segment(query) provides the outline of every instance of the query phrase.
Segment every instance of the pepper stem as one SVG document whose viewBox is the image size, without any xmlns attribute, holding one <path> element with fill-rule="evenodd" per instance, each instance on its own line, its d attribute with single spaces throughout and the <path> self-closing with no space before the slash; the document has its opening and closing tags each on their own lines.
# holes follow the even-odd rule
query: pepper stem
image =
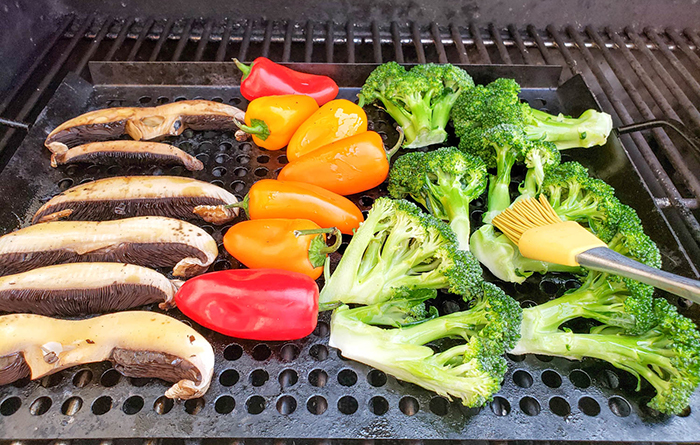
<svg viewBox="0 0 700 445">
<path fill-rule="evenodd" d="M 400 149 L 402 144 L 404 140 L 404 132 L 402 128 L 403 127 L 397 126 L 396 128 L 399 133 L 399 138 L 397 142 L 394 147 L 387 151 L 387 160 L 391 160 L 392 156 Z"/>
<path fill-rule="evenodd" d="M 313 267 L 319 267 L 323 265 L 328 255 L 338 250 L 342 242 L 342 233 L 335 227 L 330 228 L 326 228 L 302 230 L 295 230 L 294 233 L 295 237 L 313 235 L 333 234 L 335 237 L 335 241 L 333 245 L 327 247 L 325 240 L 321 235 L 313 239 L 309 247 L 309 260 Z"/>
<path fill-rule="evenodd" d="M 225 209 L 235 208 L 239 208 L 243 209 L 246 214 L 246 215 L 250 220 L 249 209 L 249 195 L 246 195 L 242 201 L 241 201 L 224 206 Z"/>
<path fill-rule="evenodd" d="M 233 60 L 236 65 L 240 70 L 242 74 L 241 82 L 247 78 L 250 73 L 252 69 L 253 63 L 250 64 L 252 65 L 246 65 L 235 58 L 233 58 Z"/>
<path fill-rule="evenodd" d="M 251 126 L 246 125 L 241 123 L 236 120 L 232 121 L 238 126 L 238 128 L 246 133 L 256 135 L 260 139 L 264 141 L 270 136 L 270 132 L 269 128 L 266 123 L 262 120 L 258 119 L 251 119 Z"/>
</svg>

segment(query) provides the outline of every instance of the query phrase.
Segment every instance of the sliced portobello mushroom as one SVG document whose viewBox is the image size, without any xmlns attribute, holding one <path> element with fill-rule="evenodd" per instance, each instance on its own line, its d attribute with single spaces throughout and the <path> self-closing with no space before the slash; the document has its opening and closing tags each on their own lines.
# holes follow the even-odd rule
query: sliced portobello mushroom
<svg viewBox="0 0 700 445">
<path fill-rule="evenodd" d="M 127 264 L 99 263 L 74 263 L 43 267 L 17 274 L 0 277 L 0 312 L 17 313 L 29 313 L 50 316 L 76 316 L 125 310 L 153 303 L 160 303 L 161 308 L 166 309 L 174 305 L 173 298 L 182 281 L 178 280 L 170 280 L 155 270 L 140 266 Z"/>
<path fill-rule="evenodd" d="M 32 223 L 45 222 L 59 219 L 80 220 L 107 220 L 138 216 L 164 216 L 184 219 L 196 214 L 206 221 L 218 224 L 229 222 L 237 216 L 238 208 L 227 209 L 226 206 L 237 202 L 236 197 L 222 188 L 210 183 L 184 177 L 166 176 L 127 176 L 102 179 L 75 186 L 54 197 L 42 206 L 33 217 Z"/>
<path fill-rule="evenodd" d="M 180 135 L 187 127 L 196 130 L 238 130 L 235 121 L 244 122 L 244 111 L 232 106 L 206 100 L 190 100 L 171 103 L 154 107 L 109 108 L 86 113 L 61 124 L 49 134 L 44 145 L 54 153 L 64 152 L 70 147 L 90 142 L 109 140 L 118 138 L 127 133 L 133 140 L 150 140 L 165 136 Z"/>
<path fill-rule="evenodd" d="M 201 397 L 207 390 L 212 380 L 215 357 L 213 349 L 209 342 L 192 328 L 175 319 L 159 313 L 143 311 L 131 311 L 111 314 L 83 320 L 62 320 L 31 314 L 13 314 L 0 317 L 0 386 L 25 377 L 37 379 L 77 365 L 110 360 L 118 372 L 129 377 L 157 377 L 175 384 L 164 393 L 168 398 L 187 399 Z"/>
<path fill-rule="evenodd" d="M 178 148 L 165 143 L 124 140 L 96 142 L 81 145 L 59 152 L 53 153 L 51 157 L 51 167 L 57 167 L 58 165 L 80 163 L 113 164 L 134 164 L 153 163 L 171 165 L 181 165 L 191 171 L 199 171 L 204 167 L 201 161 Z"/>
<path fill-rule="evenodd" d="M 219 254 L 216 242 L 207 232 L 192 224 L 176 219 L 161 217 L 138 217 L 120 220 L 95 222 L 83 221 L 56 221 L 30 226 L 0 237 L 0 276 L 18 273 L 49 265 L 82 262 L 114 262 L 134 264 L 149 267 L 173 267 L 174 276 L 189 277 L 205 272 Z"/>
</svg>

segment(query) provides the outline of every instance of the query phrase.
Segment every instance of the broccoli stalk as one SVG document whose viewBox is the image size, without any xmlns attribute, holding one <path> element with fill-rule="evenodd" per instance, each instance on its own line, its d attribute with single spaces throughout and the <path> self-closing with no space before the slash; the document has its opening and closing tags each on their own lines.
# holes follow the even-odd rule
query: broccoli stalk
<svg viewBox="0 0 700 445">
<path fill-rule="evenodd" d="M 589 147 L 605 144 L 612 129 L 612 119 L 610 115 L 591 109 L 587 110 L 577 118 L 566 117 L 561 114 L 556 116 L 532 108 L 526 104 L 522 104 L 525 129 L 529 139 L 546 141 L 554 143 L 559 150 L 580 147 Z"/>
<path fill-rule="evenodd" d="M 332 275 L 326 277 L 326 283 L 320 294 L 319 305 L 320 310 L 330 309 L 340 303 L 371 304 L 387 300 L 398 288 L 417 289 L 446 289 L 461 295 L 470 295 L 481 281 L 481 269 L 476 259 L 470 253 L 458 250 L 455 236 L 446 224 L 431 215 L 424 214 L 413 204 L 407 201 L 379 198 L 347 247 L 338 265 Z"/>
<path fill-rule="evenodd" d="M 453 313 L 397 329 L 384 329 L 374 325 L 400 326 L 404 318 L 399 315 L 402 311 L 416 313 L 414 307 L 423 304 L 420 296 L 411 300 L 393 299 L 383 303 L 351 309 L 347 306 L 342 306 L 334 311 L 331 321 L 330 346 L 340 349 L 344 357 L 367 364 L 405 381 L 410 382 L 449 398 L 455 397 L 461 399 L 463 404 L 470 407 L 482 406 L 498 391 L 507 367 L 502 354 L 516 343 L 519 337 L 518 330 L 521 318 L 521 310 L 518 304 L 495 286 L 489 283 L 481 283 L 481 293 L 469 310 Z M 424 344 L 445 338 L 461 338 L 464 342 L 441 352 L 436 352 Z"/>
<path fill-rule="evenodd" d="M 445 147 L 434 151 L 408 153 L 398 158 L 390 170 L 388 190 L 392 197 L 397 198 L 411 197 L 429 211 L 432 215 L 449 223 L 457 238 L 460 250 L 469 250 L 470 224 L 469 206 L 471 201 L 479 197 L 486 189 L 486 167 L 481 159 L 463 152 L 453 147 Z"/>
<path fill-rule="evenodd" d="M 441 65 L 431 64 L 417 66 L 407 72 L 403 67 L 394 62 L 389 62 L 376 68 L 367 79 L 358 97 L 360 106 L 372 103 L 379 102 L 389 114 L 402 128 L 406 136 L 404 147 L 409 148 L 423 147 L 444 142 L 447 137 L 446 127 L 453 106 L 462 92 L 473 87 L 474 83 L 465 71 L 450 64 Z"/>
<path fill-rule="evenodd" d="M 498 214 L 510 206 L 511 202 L 510 191 L 511 173 L 513 165 L 522 157 L 522 153 L 528 144 L 524 134 L 518 127 L 507 124 L 500 124 L 485 131 L 482 136 L 482 150 L 474 154 L 483 154 L 482 158 L 488 165 L 495 160 L 496 175 L 491 175 L 489 183 L 488 200 L 488 210 L 483 217 L 484 223 L 489 223 Z M 484 154 L 484 149 L 488 154 Z"/>
<path fill-rule="evenodd" d="M 521 339 L 511 353 L 516 354 L 534 353 L 581 360 L 586 356 L 606 361 L 616 367 L 648 381 L 656 389 L 656 395 L 647 405 L 665 414 L 679 414 L 687 407 L 690 398 L 700 382 L 700 334 L 692 321 L 678 314 L 676 308 L 660 297 L 652 301 L 652 318 L 658 320 L 652 327 L 638 334 L 627 334 L 624 329 L 616 326 L 604 325 L 592 329 L 591 333 L 576 333 L 558 328 L 560 323 L 566 317 L 568 305 L 555 300 L 545 308 L 537 307 L 524 309 L 521 330 Z"/>
</svg>

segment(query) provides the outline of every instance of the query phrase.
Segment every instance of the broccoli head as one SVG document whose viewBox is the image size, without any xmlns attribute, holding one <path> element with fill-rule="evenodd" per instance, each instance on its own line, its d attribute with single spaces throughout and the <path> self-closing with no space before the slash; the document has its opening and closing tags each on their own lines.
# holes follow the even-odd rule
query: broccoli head
<svg viewBox="0 0 700 445">
<path fill-rule="evenodd" d="M 338 265 L 331 275 L 326 277 L 326 283 L 321 292 L 319 301 L 321 310 L 329 309 L 341 303 L 371 304 L 387 300 L 398 288 L 415 289 L 445 289 L 461 295 L 470 295 L 482 282 L 481 269 L 477 261 L 470 253 L 458 250 L 455 236 L 448 225 L 433 216 L 421 212 L 419 208 L 408 201 L 379 198 L 347 247 Z"/>
<path fill-rule="evenodd" d="M 493 284 L 482 283 L 472 305 L 468 310 L 448 314 L 396 329 L 385 329 L 377 326 L 395 326 L 392 320 L 402 318 L 398 315 L 384 323 L 380 314 L 415 311 L 412 305 L 423 305 L 419 298 L 409 302 L 399 299 L 391 299 L 383 303 L 352 309 L 343 305 L 334 311 L 331 321 L 331 336 L 328 345 L 338 348 L 345 357 L 361 362 L 449 398 L 455 397 L 460 399 L 464 405 L 471 407 L 483 406 L 499 389 L 507 368 L 503 353 L 518 342 L 521 310 L 518 304 Z M 460 338 L 462 342 L 437 353 L 425 344 L 447 338 Z"/>
<path fill-rule="evenodd" d="M 395 161 L 390 171 L 388 190 L 392 197 L 397 198 L 411 197 L 438 218 L 448 222 L 455 233 L 461 250 L 469 250 L 470 223 L 469 204 L 485 192 L 487 180 L 486 167 L 480 158 L 463 152 L 453 147 L 445 147 L 437 150 L 426 152 L 414 152 L 403 155 Z"/>
<path fill-rule="evenodd" d="M 473 81 L 466 72 L 450 64 L 440 65 L 433 64 L 419 65 L 408 71 L 393 61 L 378 67 L 371 73 L 358 96 L 361 106 L 372 103 L 380 103 L 403 130 L 405 137 L 404 147 L 416 148 L 444 142 L 447 136 L 446 127 L 453 106 L 460 95 L 474 86 Z"/>
</svg>

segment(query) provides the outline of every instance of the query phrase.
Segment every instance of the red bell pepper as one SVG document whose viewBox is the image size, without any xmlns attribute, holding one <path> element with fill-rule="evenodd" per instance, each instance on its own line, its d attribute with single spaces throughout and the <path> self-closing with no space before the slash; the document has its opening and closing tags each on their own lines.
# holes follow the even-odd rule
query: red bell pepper
<svg viewBox="0 0 700 445">
<path fill-rule="evenodd" d="M 257 57 L 249 67 L 236 59 L 234 61 L 243 74 L 241 82 L 241 94 L 250 101 L 260 97 L 276 95 L 308 95 L 315 99 L 320 107 L 337 96 L 339 89 L 336 83 L 330 77 L 298 72 L 263 57 Z"/>
<path fill-rule="evenodd" d="M 272 269 L 235 269 L 204 274 L 186 281 L 175 295 L 175 303 L 182 313 L 201 325 L 228 336 L 244 339 L 271 341 L 293 340 L 305 337 L 315 329 L 317 322 L 319 290 L 314 280 L 302 273 Z"/>
</svg>

